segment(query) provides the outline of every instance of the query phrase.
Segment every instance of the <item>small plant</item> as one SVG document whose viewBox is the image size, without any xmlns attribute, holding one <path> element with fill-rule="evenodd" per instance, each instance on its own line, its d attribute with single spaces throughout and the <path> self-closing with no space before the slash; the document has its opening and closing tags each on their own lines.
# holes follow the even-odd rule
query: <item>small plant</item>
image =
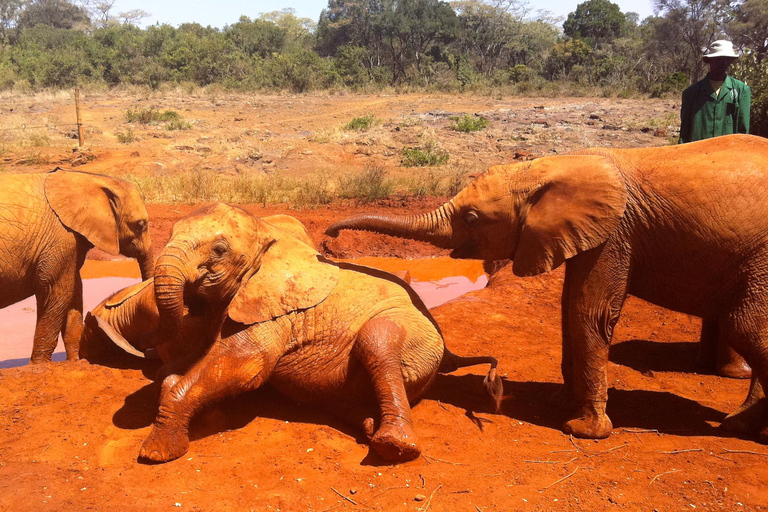
<svg viewBox="0 0 768 512">
<path fill-rule="evenodd" d="M 368 130 L 374 126 L 379 120 L 375 116 L 371 114 L 366 116 L 358 117 L 353 119 L 342 128 L 347 131 L 354 131 L 363 132 Z"/>
<path fill-rule="evenodd" d="M 125 132 L 116 132 L 116 136 L 119 142 L 123 144 L 130 144 L 137 141 L 138 139 L 134 132 L 132 128 L 128 128 Z"/>
<path fill-rule="evenodd" d="M 125 122 L 130 123 L 149 124 L 154 123 L 180 121 L 183 119 L 178 112 L 171 110 L 167 110 L 162 112 L 151 107 L 144 109 L 128 109 L 125 113 Z"/>
<path fill-rule="evenodd" d="M 334 195 L 326 175 L 318 175 L 300 181 L 297 188 L 295 202 L 299 206 L 313 206 L 329 204 L 333 201 Z"/>
<path fill-rule="evenodd" d="M 392 183 L 387 177 L 387 172 L 383 167 L 377 166 L 374 166 L 365 168 L 361 173 L 350 175 L 340 181 L 338 191 L 341 198 L 352 198 L 361 200 L 365 202 L 369 202 L 388 197 L 392 193 L 393 187 Z"/>
<path fill-rule="evenodd" d="M 181 119 L 177 119 L 171 121 L 166 124 L 166 130 L 172 131 L 177 130 L 189 130 L 191 127 L 191 123 L 188 122 Z"/>
<path fill-rule="evenodd" d="M 451 117 L 451 119 L 454 123 L 451 127 L 453 130 L 461 132 L 468 133 L 476 131 L 480 131 L 486 128 L 488 124 L 487 120 L 481 116 L 474 116 L 466 114 L 460 117 Z"/>
<path fill-rule="evenodd" d="M 49 137 L 47 135 L 38 133 L 32 133 L 29 137 L 29 145 L 33 147 L 40 147 L 48 145 L 50 141 Z"/>
<path fill-rule="evenodd" d="M 431 146 L 429 146 L 424 149 L 413 147 L 405 147 L 402 151 L 402 165 L 405 167 L 412 167 L 435 166 L 444 165 L 449 159 L 449 153 L 436 150 Z"/>
</svg>

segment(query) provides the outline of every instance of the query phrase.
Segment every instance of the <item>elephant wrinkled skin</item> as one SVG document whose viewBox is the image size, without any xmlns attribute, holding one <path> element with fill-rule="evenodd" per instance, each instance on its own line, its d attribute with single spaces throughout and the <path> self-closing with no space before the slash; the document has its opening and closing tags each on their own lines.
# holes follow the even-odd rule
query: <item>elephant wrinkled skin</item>
<svg viewBox="0 0 768 512">
<path fill-rule="evenodd" d="M 82 285 L 80 271 L 88 251 L 94 246 L 112 255 L 122 254 L 138 260 L 144 278 L 150 277 L 153 266 L 147 211 L 135 186 L 122 180 L 94 174 L 56 169 L 52 172 L 43 174 L 7 174 L 0 178 L 0 307 L 5 307 L 35 294 L 37 302 L 37 318 L 31 362 L 49 362 L 57 344 L 59 332 L 62 333 L 68 360 L 78 359 L 78 345 L 82 329 Z"/>
<path fill-rule="evenodd" d="M 734 353 L 728 361 L 729 345 L 753 368 L 753 386 L 740 412 L 762 405 L 762 389 L 768 382 L 768 220 L 768 140 L 747 135 L 733 135 L 677 146 L 631 149 L 589 149 L 517 164 L 493 166 L 437 211 L 411 216 L 366 215 L 340 221 L 325 232 L 333 237 L 342 229 L 359 229 L 424 240 L 453 250 L 452 257 L 495 260 L 512 258 L 515 275 L 531 276 L 552 270 L 566 261 L 566 273 L 562 301 L 562 371 L 566 389 L 575 399 L 576 411 L 564 425 L 564 431 L 580 437 L 605 438 L 613 427 L 606 413 L 608 349 L 626 296 L 630 294 L 666 308 L 704 318 L 701 344 L 704 361 L 726 373 L 739 375 L 750 371 Z M 745 427 L 731 416 L 724 426 Z M 768 443 L 768 428 L 762 429 L 761 439 Z"/>
<path fill-rule="evenodd" d="M 417 399 L 438 373 L 476 364 L 492 365 L 484 385 L 499 405 L 502 391 L 501 379 L 496 375 L 496 360 L 490 357 L 461 358 L 449 352 L 432 317 L 410 287 L 390 274 L 365 267 L 325 260 L 313 248 L 241 209 L 221 204 L 203 209 L 176 223 L 170 241 L 157 259 L 154 282 L 155 300 L 159 313 L 159 323 L 154 338 L 159 353 L 168 344 L 183 348 L 190 316 L 199 322 L 191 344 L 198 346 L 201 335 L 206 352 L 187 369 L 178 367 L 162 381 L 159 414 L 139 453 L 142 459 L 159 462 L 172 460 L 186 453 L 189 444 L 188 429 L 191 418 L 204 404 L 262 386 L 267 381 L 284 394 L 302 402 L 322 402 L 336 410 L 344 419 L 364 428 L 373 449 L 388 460 L 409 460 L 421 453 L 411 417 L 410 403 Z"/>
</svg>

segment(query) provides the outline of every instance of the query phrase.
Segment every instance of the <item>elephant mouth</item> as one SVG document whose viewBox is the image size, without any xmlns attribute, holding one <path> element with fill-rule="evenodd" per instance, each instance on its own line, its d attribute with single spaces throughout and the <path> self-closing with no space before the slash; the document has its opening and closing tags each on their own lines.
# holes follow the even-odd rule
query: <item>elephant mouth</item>
<svg viewBox="0 0 768 512">
<path fill-rule="evenodd" d="M 461 244 L 452 250 L 450 254 L 451 258 L 462 259 L 472 259 L 476 251 L 474 245 L 471 241 L 469 241 Z"/>
<path fill-rule="evenodd" d="M 208 304 L 206 299 L 198 294 L 194 293 L 185 292 L 184 297 L 184 305 L 186 306 L 188 315 L 195 317 L 204 315 L 206 310 L 208 309 Z"/>
</svg>

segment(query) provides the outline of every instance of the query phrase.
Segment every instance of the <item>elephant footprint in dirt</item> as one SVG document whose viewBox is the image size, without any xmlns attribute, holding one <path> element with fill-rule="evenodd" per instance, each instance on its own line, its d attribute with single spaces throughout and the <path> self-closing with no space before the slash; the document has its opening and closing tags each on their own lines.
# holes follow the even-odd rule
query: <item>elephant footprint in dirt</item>
<svg viewBox="0 0 768 512">
<path fill-rule="evenodd" d="M 364 429 L 374 450 L 387 460 L 400 461 L 416 458 L 421 452 L 409 405 L 423 394 L 438 372 L 449 372 L 468 365 L 491 364 L 484 386 L 499 405 L 503 386 L 496 372 L 496 360 L 491 357 L 461 358 L 446 350 L 441 333 L 427 309 L 408 285 L 387 273 L 365 267 L 325 260 L 314 249 L 239 208 L 219 204 L 192 214 L 175 225 L 171 239 L 156 262 L 154 288 L 159 320 L 156 337 L 159 352 L 166 343 L 183 347 L 187 317 L 196 317 L 205 327 L 207 352 L 182 375 L 171 374 L 162 383 L 159 414 L 139 453 L 141 458 L 153 461 L 169 461 L 186 453 L 189 444 L 188 429 L 191 418 L 204 404 L 262 386 L 267 380 L 279 391 L 301 402 L 326 403 L 346 420 Z"/>
</svg>

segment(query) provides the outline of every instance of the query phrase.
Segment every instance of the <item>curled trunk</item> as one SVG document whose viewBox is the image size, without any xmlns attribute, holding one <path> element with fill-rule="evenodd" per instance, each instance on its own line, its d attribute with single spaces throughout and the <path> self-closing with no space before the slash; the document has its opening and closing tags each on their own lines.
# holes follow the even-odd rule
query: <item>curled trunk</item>
<svg viewBox="0 0 768 512">
<path fill-rule="evenodd" d="M 452 229 L 451 220 L 456 210 L 453 202 L 449 201 L 437 209 L 426 213 L 414 215 L 364 214 L 352 217 L 335 223 L 326 230 L 326 234 L 330 236 L 337 236 L 340 231 L 345 229 L 369 231 L 406 238 L 425 241 L 444 248 L 450 248 Z"/>
<path fill-rule="evenodd" d="M 152 278 L 154 274 L 154 262 L 151 254 L 149 252 L 141 254 L 136 258 L 140 268 L 142 281 L 145 281 Z"/>
<path fill-rule="evenodd" d="M 155 278 L 154 282 L 156 302 L 160 316 L 160 322 L 157 339 L 161 343 L 169 341 L 177 336 L 180 330 L 184 314 L 184 291 L 186 283 L 185 275 L 180 266 L 182 259 L 171 249 L 167 248 L 158 259 L 155 269 Z"/>
</svg>

